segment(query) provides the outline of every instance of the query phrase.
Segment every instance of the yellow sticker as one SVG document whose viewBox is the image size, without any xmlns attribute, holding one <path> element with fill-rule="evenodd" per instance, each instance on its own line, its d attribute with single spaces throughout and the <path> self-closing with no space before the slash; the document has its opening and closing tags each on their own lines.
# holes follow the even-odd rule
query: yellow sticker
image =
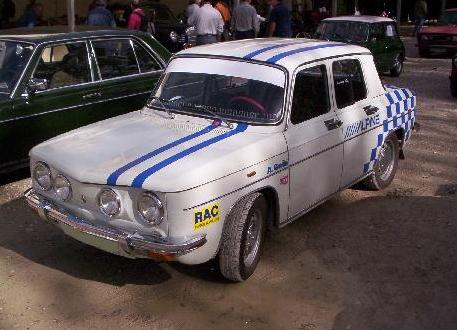
<svg viewBox="0 0 457 330">
<path fill-rule="evenodd" d="M 205 207 L 201 209 L 194 212 L 194 230 L 197 230 L 204 227 L 217 222 L 220 220 L 220 211 L 219 202 L 215 202 L 214 204 L 208 205 Z"/>
</svg>

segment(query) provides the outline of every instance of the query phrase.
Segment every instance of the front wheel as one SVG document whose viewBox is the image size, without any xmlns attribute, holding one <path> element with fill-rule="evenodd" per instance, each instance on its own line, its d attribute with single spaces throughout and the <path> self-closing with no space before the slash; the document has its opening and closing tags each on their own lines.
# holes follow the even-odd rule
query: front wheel
<svg viewBox="0 0 457 330">
<path fill-rule="evenodd" d="M 398 164 L 399 156 L 399 142 L 395 134 L 391 134 L 393 135 L 388 136 L 384 142 L 379 153 L 378 159 L 375 164 L 373 173 L 367 178 L 362 182 L 366 187 L 372 190 L 381 190 L 385 188 L 390 185 L 393 180 L 395 176 Z"/>
<path fill-rule="evenodd" d="M 234 207 L 226 220 L 219 253 L 219 264 L 222 275 L 226 278 L 233 281 L 238 282 L 244 281 L 252 275 L 259 261 L 261 249 L 265 233 L 267 212 L 268 209 L 265 197 L 259 193 L 253 193 L 240 200 Z"/>
<path fill-rule="evenodd" d="M 400 53 L 395 58 L 393 67 L 390 70 L 390 72 L 391 76 L 395 77 L 399 77 L 403 70 L 403 59 Z"/>
</svg>

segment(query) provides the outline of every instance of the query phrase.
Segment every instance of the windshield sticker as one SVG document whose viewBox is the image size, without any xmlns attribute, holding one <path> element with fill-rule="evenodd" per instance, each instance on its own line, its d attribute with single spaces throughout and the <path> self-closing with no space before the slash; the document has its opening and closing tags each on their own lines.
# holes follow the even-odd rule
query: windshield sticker
<svg viewBox="0 0 457 330">
<path fill-rule="evenodd" d="M 219 202 L 215 202 L 214 204 L 208 205 L 205 207 L 199 210 L 195 211 L 193 215 L 194 225 L 194 230 L 197 230 L 217 222 L 220 220 L 220 206 Z"/>
</svg>

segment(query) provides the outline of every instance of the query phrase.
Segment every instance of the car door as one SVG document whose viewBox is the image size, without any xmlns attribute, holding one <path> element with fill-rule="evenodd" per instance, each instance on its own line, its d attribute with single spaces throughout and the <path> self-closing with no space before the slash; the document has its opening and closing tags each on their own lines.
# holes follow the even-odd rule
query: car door
<svg viewBox="0 0 457 330">
<path fill-rule="evenodd" d="M 388 69 L 392 68 L 394 66 L 397 56 L 401 55 L 403 51 L 403 46 L 398 34 L 396 25 L 393 21 L 392 23 L 385 23 L 385 37 L 386 65 Z"/>
<path fill-rule="evenodd" d="M 328 73 L 326 62 L 302 67 L 296 72 L 293 83 L 294 87 L 289 126 L 285 133 L 289 151 L 290 177 L 290 193 L 289 218 L 295 216 L 312 207 L 338 190 L 341 175 L 343 155 L 342 134 L 340 122 L 332 108 L 329 90 Z"/>
<path fill-rule="evenodd" d="M 379 72 L 383 72 L 390 68 L 387 61 L 388 57 L 386 54 L 386 46 L 385 29 L 385 25 L 382 23 L 375 23 L 371 25 L 371 30 L 367 46 L 373 54 L 375 63 L 377 68 Z"/>
<path fill-rule="evenodd" d="M 71 42 L 47 44 L 38 49 L 32 61 L 33 66 L 25 79 L 30 83 L 21 85 L 22 90 L 17 92 L 12 101 L 12 113 L 15 119 L 8 122 L 8 130 L 16 134 L 14 146 L 15 155 L 2 155 L 2 162 L 7 162 L 19 157 L 21 161 L 27 160 L 28 151 L 36 144 L 62 133 L 87 124 L 92 121 L 93 115 L 87 95 L 101 92 L 93 82 L 93 74 L 88 53 L 88 44 L 84 41 L 71 41 Z M 34 90 L 30 89 L 31 83 L 40 87 Z"/>
<path fill-rule="evenodd" d="M 344 157 L 340 188 L 348 187 L 365 176 L 372 165 L 370 162 L 372 150 L 377 146 L 378 136 L 382 131 L 382 125 L 380 114 L 383 108 L 382 96 L 375 87 L 380 85 L 378 74 L 372 74 L 376 70 L 369 56 L 355 56 L 332 60 L 332 76 L 334 88 L 334 95 L 338 116 L 343 123 L 342 132 L 344 139 Z"/>
<path fill-rule="evenodd" d="M 95 55 L 96 69 L 96 75 L 99 79 L 98 84 L 102 92 L 100 99 L 102 102 L 103 112 L 109 112 L 110 116 L 117 115 L 142 108 L 145 104 L 160 76 L 163 71 L 163 66 L 156 55 L 147 48 L 142 41 L 131 38 L 109 38 L 105 39 L 91 40 L 91 46 Z"/>
</svg>

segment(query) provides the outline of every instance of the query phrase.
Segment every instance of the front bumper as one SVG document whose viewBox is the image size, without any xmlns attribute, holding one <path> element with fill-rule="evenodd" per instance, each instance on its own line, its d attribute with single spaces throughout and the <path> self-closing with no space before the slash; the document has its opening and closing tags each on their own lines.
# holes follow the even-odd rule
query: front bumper
<svg viewBox="0 0 457 330">
<path fill-rule="evenodd" d="M 42 196 L 36 193 L 32 188 L 25 192 L 25 197 L 29 206 L 39 214 L 42 219 L 60 227 L 65 233 L 85 243 L 99 248 L 108 252 L 132 258 L 148 258 L 163 261 L 171 261 L 178 257 L 188 253 L 202 246 L 206 243 L 206 235 L 201 235 L 187 239 L 177 240 L 165 240 L 159 237 L 142 235 L 137 232 L 127 232 L 119 229 L 106 226 L 95 225 L 84 219 L 74 216 L 70 212 L 55 205 Z"/>
</svg>

